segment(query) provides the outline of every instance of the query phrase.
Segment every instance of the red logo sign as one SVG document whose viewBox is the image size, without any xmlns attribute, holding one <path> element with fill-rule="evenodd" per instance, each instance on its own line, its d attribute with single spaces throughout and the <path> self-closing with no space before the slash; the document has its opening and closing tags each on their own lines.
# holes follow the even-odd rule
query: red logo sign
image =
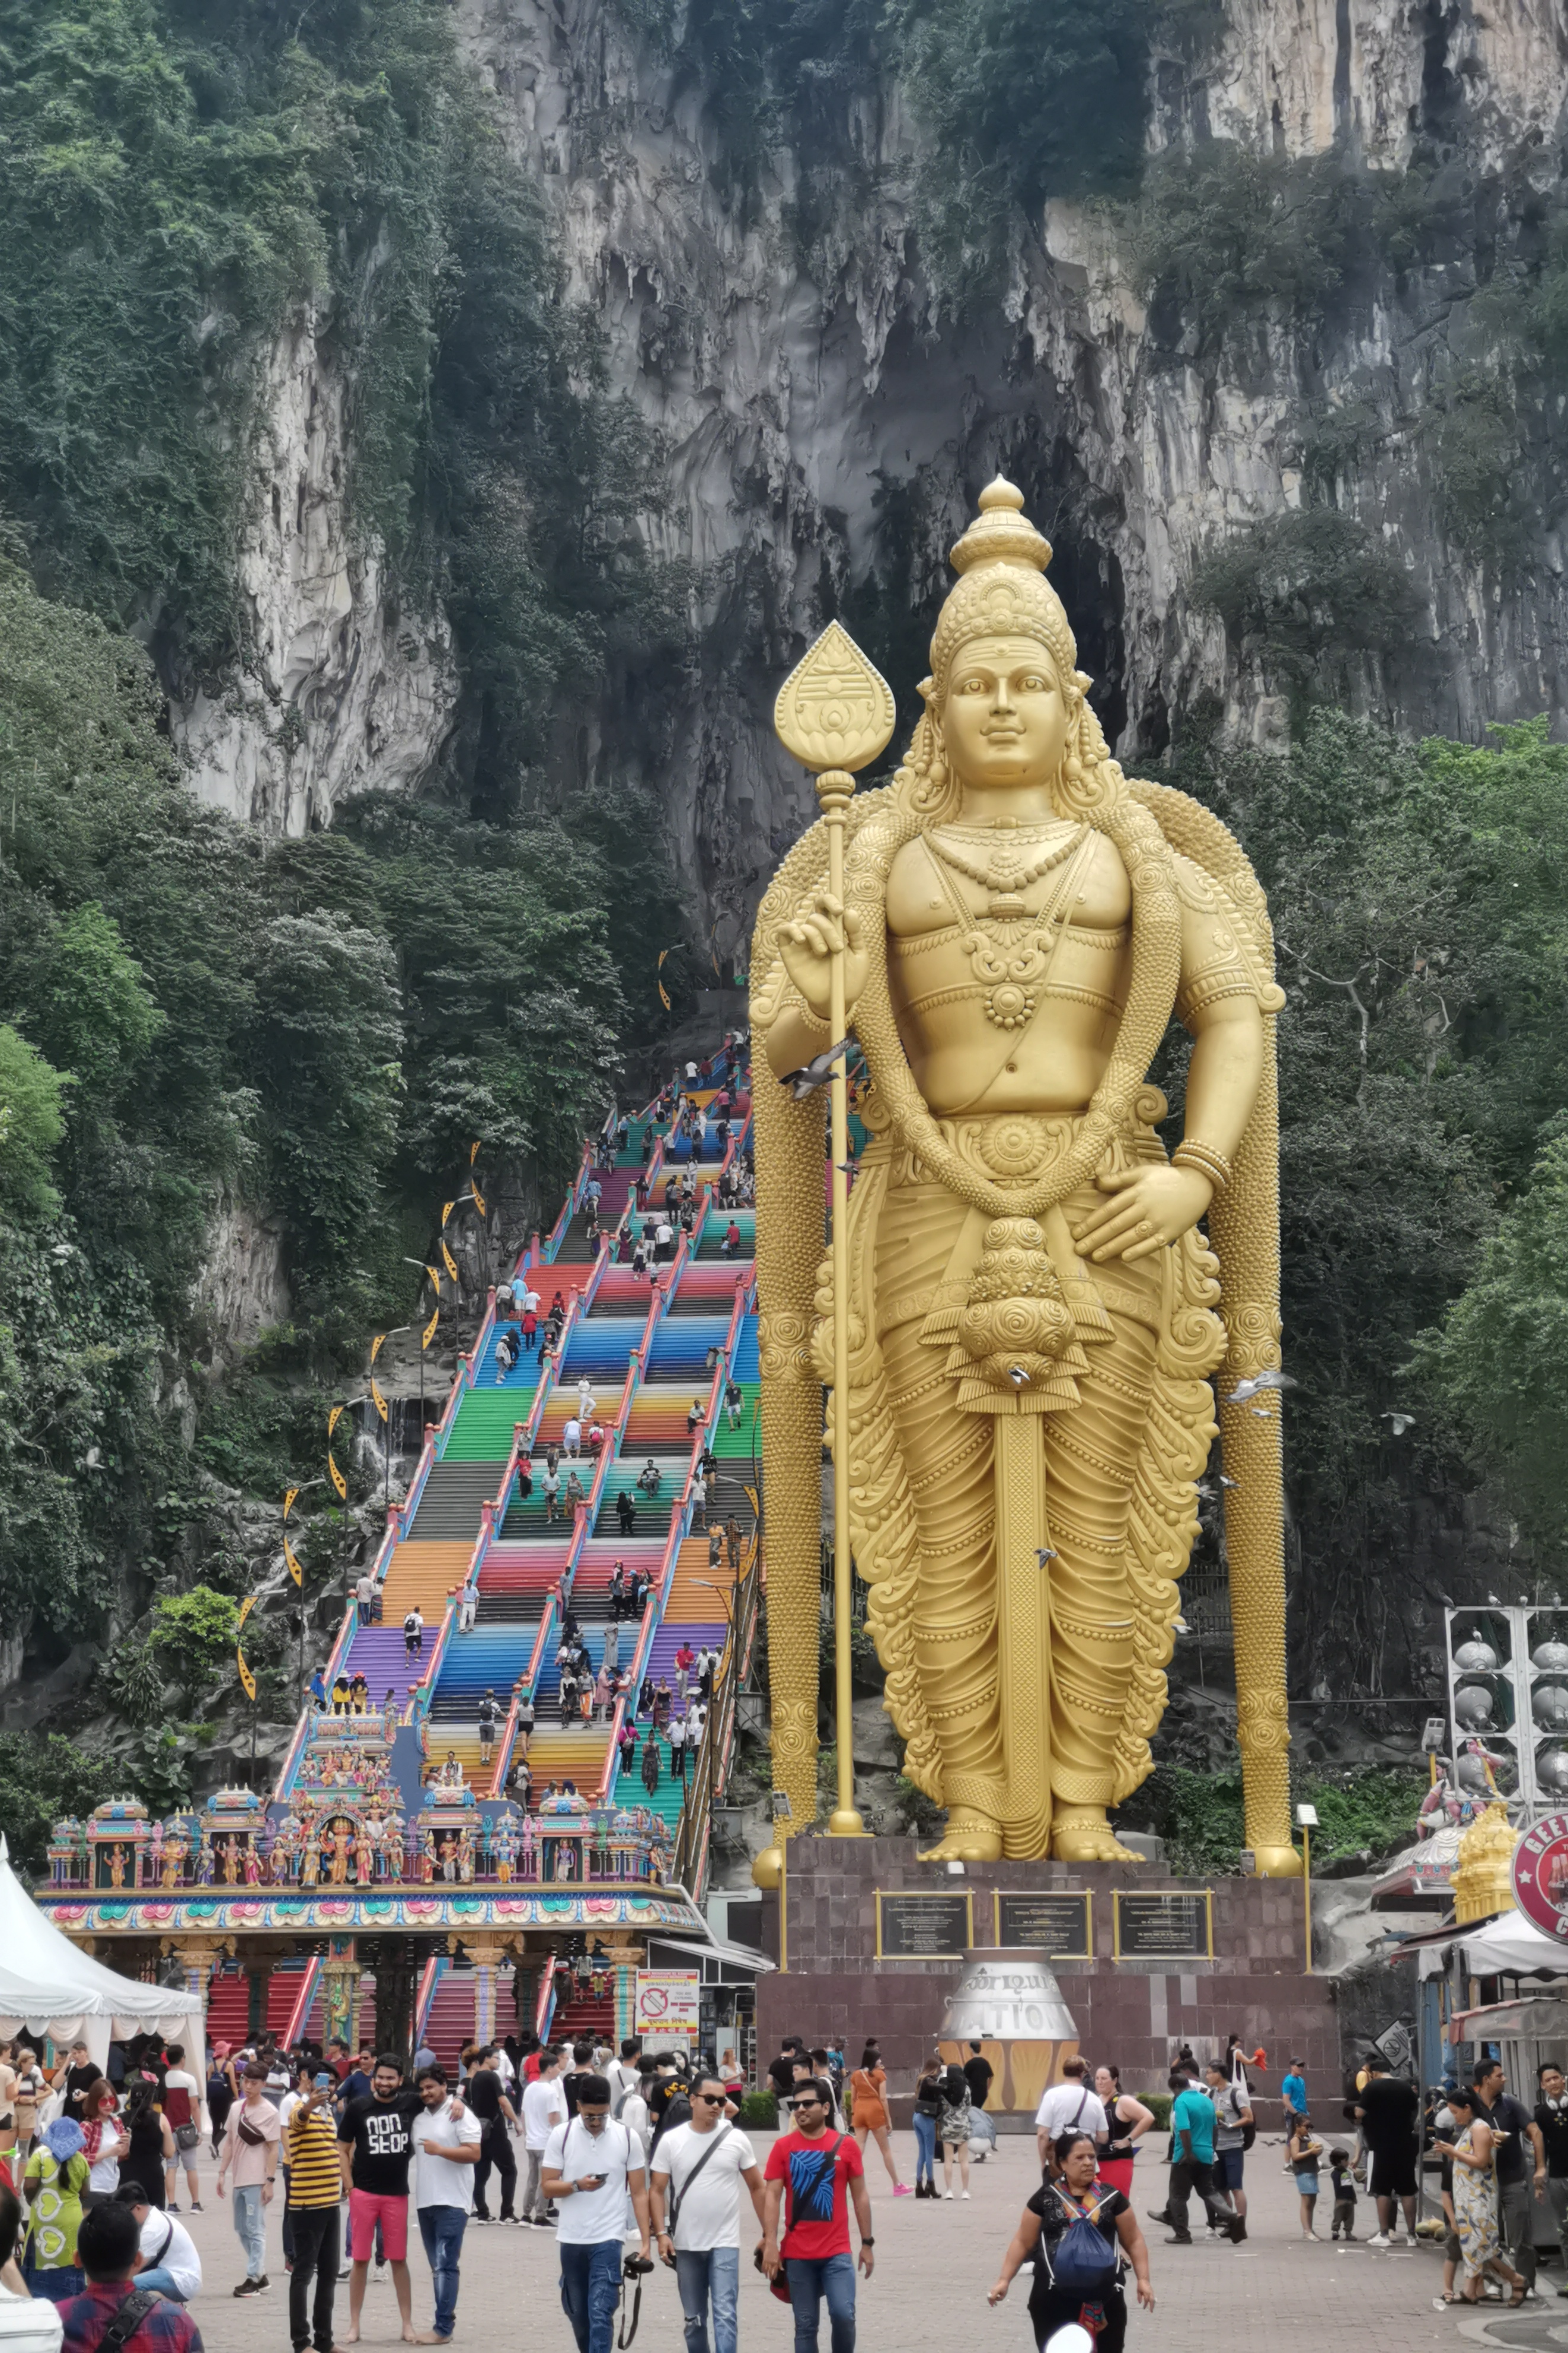
<svg viewBox="0 0 1568 2353">
<path fill-rule="evenodd" d="M 1521 1837 L 1513 1855 L 1511 1870 L 1514 1896 L 1521 1912 L 1545 1933 L 1568 1943 L 1568 1812 L 1545 1816 Z"/>
</svg>

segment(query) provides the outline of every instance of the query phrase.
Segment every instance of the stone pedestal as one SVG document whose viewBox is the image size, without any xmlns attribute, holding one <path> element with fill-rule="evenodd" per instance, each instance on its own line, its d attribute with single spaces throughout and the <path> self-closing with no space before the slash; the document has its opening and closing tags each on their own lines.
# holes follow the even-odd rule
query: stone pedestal
<svg viewBox="0 0 1568 2353">
<path fill-rule="evenodd" d="M 878 1957 L 878 1894 L 920 1892 L 972 1898 L 972 1946 L 994 1958 L 999 1944 L 997 1894 L 1089 1894 L 1090 1957 L 1047 1957 L 1086 2059 L 1116 2063 L 1126 2091 L 1164 2090 L 1170 2062 L 1184 2042 L 1202 2060 L 1223 2051 L 1229 2032 L 1268 2054 L 1257 2105 L 1260 2126 L 1277 2121 L 1278 2101 L 1268 2096 L 1293 2058 L 1304 2060 L 1310 2094 L 1322 2101 L 1340 2091 L 1340 2049 L 1330 1980 L 1306 1974 L 1302 1883 L 1236 1877 L 1182 1879 L 1163 1865 L 1004 1862 L 967 1865 L 960 1877 L 942 1862 L 921 1862 L 914 1839 L 839 1840 L 803 1837 L 789 1841 L 784 1890 L 764 1901 L 764 1937 L 777 1958 L 782 1909 L 784 1969 L 757 1984 L 759 2055 L 763 2065 L 791 2031 L 816 2042 L 842 2032 L 853 2066 L 865 2039 L 879 2041 L 899 2124 L 908 2123 L 914 2077 L 922 2060 L 936 2049 L 947 2006 L 965 1970 L 965 1953 L 911 1958 Z M 1208 1895 L 1213 1953 L 1118 1957 L 1114 1902 L 1117 1893 Z"/>
</svg>

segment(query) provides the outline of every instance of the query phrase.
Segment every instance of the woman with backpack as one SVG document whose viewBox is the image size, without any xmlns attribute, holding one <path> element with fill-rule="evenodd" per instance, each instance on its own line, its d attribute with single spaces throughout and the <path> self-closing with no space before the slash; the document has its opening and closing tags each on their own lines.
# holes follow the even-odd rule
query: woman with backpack
<svg viewBox="0 0 1568 2353">
<path fill-rule="evenodd" d="M 994 2306 L 1005 2298 L 1014 2276 L 1032 2257 L 1035 2274 L 1027 2307 L 1037 2346 L 1044 2348 L 1054 2331 L 1073 2323 L 1089 2329 L 1098 2353 L 1123 2353 L 1127 2318 L 1123 2282 L 1128 2264 L 1134 2274 L 1138 2304 L 1152 2313 L 1156 2303 L 1150 2282 L 1147 2246 L 1125 2194 L 1096 2180 L 1097 2153 L 1091 2136 L 1068 2130 L 1053 2144 L 1054 2177 L 1028 2200 L 987 2302 Z"/>
</svg>

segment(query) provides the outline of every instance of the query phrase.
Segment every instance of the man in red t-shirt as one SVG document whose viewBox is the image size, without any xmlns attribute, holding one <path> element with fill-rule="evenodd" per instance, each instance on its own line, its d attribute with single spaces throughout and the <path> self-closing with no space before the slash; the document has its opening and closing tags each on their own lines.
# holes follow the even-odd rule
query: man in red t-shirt
<svg viewBox="0 0 1568 2353">
<path fill-rule="evenodd" d="M 832 2353 L 854 2353 L 856 2280 L 849 2242 L 848 2205 L 852 2198 L 860 2242 L 858 2263 L 868 2280 L 874 2266 L 870 2206 L 860 2150 L 852 2136 L 831 2134 L 832 2092 L 818 2079 L 797 2079 L 789 2104 L 795 2127 L 774 2143 L 765 2168 L 765 2218 L 763 2263 L 771 2280 L 784 2271 L 795 2316 L 796 2353 L 816 2352 L 821 2301 L 827 2303 Z M 781 2248 L 778 2220 L 787 2192 L 786 2225 Z"/>
</svg>

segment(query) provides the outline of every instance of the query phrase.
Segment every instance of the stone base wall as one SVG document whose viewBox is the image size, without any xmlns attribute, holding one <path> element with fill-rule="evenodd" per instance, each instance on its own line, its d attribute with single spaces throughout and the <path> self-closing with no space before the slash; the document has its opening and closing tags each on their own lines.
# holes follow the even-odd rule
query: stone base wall
<svg viewBox="0 0 1568 2353">
<path fill-rule="evenodd" d="M 877 1957 L 877 1894 L 915 1890 L 973 1894 L 974 1950 L 996 1946 L 994 1893 L 1089 1892 L 1093 1958 L 1051 1962 L 1086 2058 L 1116 2063 L 1128 2092 L 1164 2091 L 1170 2062 L 1184 2042 L 1201 2061 L 1221 2052 L 1233 2031 L 1250 2052 L 1262 2047 L 1268 2065 L 1254 2071 L 1259 2126 L 1277 2126 L 1279 2082 L 1293 2058 L 1302 2059 L 1310 2098 L 1325 2124 L 1339 2121 L 1341 2056 L 1331 1978 L 1306 1975 L 1301 1883 L 1236 1877 L 1183 1881 L 1163 1865 L 970 1864 L 961 1879 L 941 1863 L 921 1863 L 914 1839 L 838 1840 L 802 1837 L 789 1845 L 783 1970 L 758 1984 L 759 2059 L 764 2066 L 790 2031 L 814 2042 L 841 2032 L 853 2066 L 866 2039 L 878 2041 L 889 2075 L 896 2124 L 907 2123 L 918 2066 L 935 2046 L 949 1993 L 963 1972 L 963 1956 L 912 1959 Z M 1194 1892 L 1212 1894 L 1213 1957 L 1116 1958 L 1113 1948 L 1113 1893 Z M 778 1957 L 779 1897 L 764 1905 L 764 1936 Z"/>
</svg>

